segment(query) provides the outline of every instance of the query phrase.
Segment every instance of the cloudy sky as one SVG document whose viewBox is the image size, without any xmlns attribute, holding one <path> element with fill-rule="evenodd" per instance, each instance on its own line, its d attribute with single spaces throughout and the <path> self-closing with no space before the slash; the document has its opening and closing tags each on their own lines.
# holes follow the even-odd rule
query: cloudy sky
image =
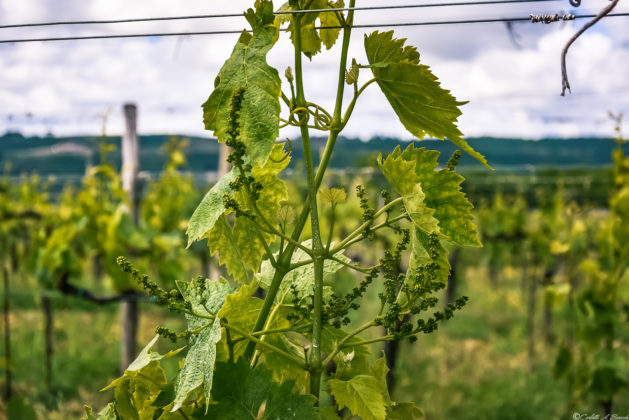
<svg viewBox="0 0 629 420">
<path fill-rule="evenodd" d="M 606 116 L 608 110 L 629 113 L 629 17 L 611 17 L 601 22 L 581 37 L 573 46 L 568 55 L 568 68 L 573 94 L 560 97 L 560 52 L 565 42 L 586 20 L 547 25 L 526 22 L 514 24 L 511 31 L 502 23 L 428 26 L 399 28 L 395 32 L 419 48 L 422 63 L 430 65 L 442 82 L 458 99 L 471 101 L 463 109 L 460 127 L 467 137 L 484 135 L 533 138 L 556 136 L 610 135 L 612 127 Z M 215 76 L 236 42 L 237 35 L 218 35 L 6 44 L 0 44 L 0 132 L 20 131 L 26 134 L 95 135 L 101 132 L 102 115 L 110 110 L 107 128 L 109 135 L 122 132 L 121 107 L 127 101 L 137 102 L 139 109 L 139 129 L 142 134 L 169 133 L 208 135 L 203 129 L 200 105 L 210 94 Z M 94 20 L 240 12 L 253 4 L 253 0 L 184 0 L 0 0 L 0 25 L 65 20 Z M 607 0 L 587 0 L 576 10 L 565 0 L 551 2 L 485 6 L 471 5 L 465 6 L 356 12 L 355 24 L 360 24 L 516 17 L 526 17 L 530 13 L 595 13 L 607 4 Z M 52 36 L 229 30 L 239 30 L 247 27 L 244 18 L 233 18 L 108 25 L 62 26 L 35 28 L 0 29 L 0 39 L 36 38 Z M 376 85 L 372 85 L 360 101 L 345 134 L 365 138 L 375 135 L 410 137 L 386 104 Z M 335 47 L 306 64 L 307 99 L 326 107 L 332 107 L 339 49 Z M 274 48 L 267 59 L 282 73 L 292 60 L 289 42 L 283 38 Z M 357 6 L 433 3 L 439 0 L 358 0 Z M 364 30 L 354 30 L 350 54 L 360 62 L 366 62 L 362 46 Z M 621 2 L 614 12 L 629 12 L 629 6 Z"/>
</svg>

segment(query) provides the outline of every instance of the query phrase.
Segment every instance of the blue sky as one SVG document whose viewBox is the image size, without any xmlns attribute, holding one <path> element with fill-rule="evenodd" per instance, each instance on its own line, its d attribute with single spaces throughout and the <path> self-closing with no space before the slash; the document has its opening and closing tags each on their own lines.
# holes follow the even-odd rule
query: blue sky
<svg viewBox="0 0 629 420">
<path fill-rule="evenodd" d="M 423 63 L 431 66 L 445 87 L 461 100 L 467 100 L 459 126 L 467 136 L 485 135 L 534 138 L 609 135 L 613 129 L 606 116 L 608 110 L 629 113 L 629 16 L 605 19 L 575 43 L 568 56 L 568 68 L 573 94 L 560 98 L 561 87 L 559 57 L 564 43 L 586 20 L 550 25 L 523 23 L 514 24 L 517 45 L 503 23 L 401 28 L 395 31 L 419 49 Z M 55 135 L 100 134 L 103 114 L 110 110 L 107 133 L 118 134 L 122 131 L 121 110 L 124 101 L 137 102 L 139 109 L 139 128 L 141 133 L 176 133 L 194 135 L 210 135 L 203 130 L 200 106 L 210 94 L 214 78 L 236 41 L 236 35 L 14 44 L 0 44 L 0 134 L 11 131 L 42 135 L 52 131 Z M 253 1 L 188 0 L 179 2 L 161 0 L 0 0 L 0 25 L 55 20 L 107 19 L 239 12 L 252 5 Z M 607 0 L 589 0 L 576 10 L 563 1 L 492 6 L 472 6 L 357 12 L 356 24 L 527 16 L 531 13 L 572 12 L 576 14 L 594 13 L 607 4 Z M 0 29 L 0 39 L 74 35 L 243 29 L 247 25 L 243 18 L 63 27 Z M 373 85 L 360 100 L 345 135 L 366 138 L 376 135 L 411 137 L 387 107 L 377 86 Z M 339 48 L 335 48 L 315 57 L 305 68 L 308 99 L 325 107 L 332 106 Z M 284 38 L 275 46 L 267 59 L 281 72 L 291 63 L 290 43 Z M 367 30 L 355 30 L 349 55 L 363 62 L 362 39 Z M 387 4 L 427 3 L 434 0 L 388 0 Z M 384 0 L 358 0 L 358 6 L 380 5 Z M 615 12 L 628 12 L 629 8 L 621 2 Z M 282 136 L 292 136 L 294 132 L 287 130 Z"/>
</svg>

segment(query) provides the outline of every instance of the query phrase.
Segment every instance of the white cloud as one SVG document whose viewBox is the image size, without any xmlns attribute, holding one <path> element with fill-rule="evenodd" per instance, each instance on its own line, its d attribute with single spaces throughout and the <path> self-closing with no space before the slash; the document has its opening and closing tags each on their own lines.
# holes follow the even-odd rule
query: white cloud
<svg viewBox="0 0 629 420">
<path fill-rule="evenodd" d="M 609 135 L 611 129 L 604 119 L 608 109 L 629 113 L 629 72 L 627 18 L 611 18 L 603 21 L 576 42 L 568 54 L 568 70 L 574 94 L 560 98 L 559 54 L 564 43 L 584 21 L 563 25 L 534 25 L 527 23 L 514 25 L 521 48 L 515 48 L 503 23 L 398 28 L 397 33 L 419 48 L 423 62 L 431 66 L 445 87 L 461 100 L 471 100 L 463 109 L 460 126 L 465 135 L 515 136 L 536 138 L 547 136 Z M 0 44 L 0 132 L 18 129 L 29 134 L 43 134 L 50 130 L 57 134 L 99 134 L 102 124 L 97 116 L 109 107 L 114 110 L 109 125 L 110 134 L 120 133 L 122 126 L 120 110 L 124 102 L 133 101 L 139 104 L 139 128 L 142 133 L 171 133 L 204 134 L 200 106 L 210 94 L 215 76 L 234 45 L 238 35 L 45 43 Z M 238 13 L 253 3 L 247 0 L 224 2 L 193 0 L 174 2 L 170 0 L 0 0 L 0 24 L 56 20 L 95 19 L 223 13 Z M 553 3 L 519 5 L 366 11 L 357 13 L 357 24 L 375 23 L 470 19 L 484 17 L 527 16 L 529 12 L 542 13 L 558 11 Z M 161 32 L 240 29 L 247 25 L 241 18 L 130 24 L 34 28 L 0 31 L 0 39 L 60 35 Z M 388 106 L 384 97 L 374 84 L 362 97 L 344 134 L 366 138 L 372 135 L 409 136 Z M 305 63 L 306 92 L 310 100 L 328 108 L 333 106 L 339 47 Z M 267 59 L 283 74 L 285 67 L 293 63 L 290 42 L 283 38 L 274 48 Z M 356 30 L 351 43 L 350 56 L 365 61 L 362 45 L 364 31 Z M 597 0 L 587 9 L 573 11 L 584 14 L 606 4 L 606 0 Z M 362 0 L 360 6 L 383 4 L 380 0 Z M 389 0 L 387 4 L 407 4 L 406 0 Z M 283 130 L 282 135 L 294 135 L 296 130 Z M 368 71 L 363 70 L 362 77 L 366 80 Z"/>
</svg>

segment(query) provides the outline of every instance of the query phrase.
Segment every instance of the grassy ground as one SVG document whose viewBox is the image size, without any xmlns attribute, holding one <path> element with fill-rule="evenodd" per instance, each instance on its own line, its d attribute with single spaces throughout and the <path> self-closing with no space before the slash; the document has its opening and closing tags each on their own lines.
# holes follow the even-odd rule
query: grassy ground
<svg viewBox="0 0 629 420">
<path fill-rule="evenodd" d="M 414 401 L 422 408 L 428 419 L 489 419 L 504 420 L 573 418 L 567 411 L 565 383 L 552 379 L 552 366 L 556 348 L 544 344 L 540 334 L 541 314 L 536 320 L 537 327 L 534 366 L 530 367 L 527 351 L 525 303 L 521 291 L 520 271 L 508 268 L 502 271 L 496 289 L 491 285 L 483 268 L 466 270 L 459 293 L 470 297 L 468 305 L 436 332 L 422 337 L 414 344 L 402 344 L 401 355 L 395 372 L 397 380 L 394 397 L 398 401 Z M 15 393 L 34 409 L 40 419 L 68 419 L 80 417 L 85 403 L 99 410 L 111 399 L 110 393 L 98 391 L 119 374 L 119 315 L 117 305 L 103 306 L 86 305 L 75 299 L 54 298 L 54 345 L 53 386 L 49 391 L 44 384 L 43 321 L 37 298 L 18 291 L 14 300 L 16 308 L 11 314 L 14 388 Z M 142 304 L 139 343 L 150 341 L 157 324 L 179 329 L 184 326 L 180 318 L 170 316 L 168 312 L 149 304 Z M 629 392 L 617 397 L 615 412 L 621 415 L 629 414 Z M 601 412 L 594 401 L 580 401 L 577 410 L 586 413 Z M 169 344 L 162 341 L 160 351 L 166 351 Z M 28 420 L 24 410 L 16 418 Z M 0 418 L 8 408 L 0 405 Z M 381 348 L 375 345 L 373 354 L 379 354 Z M 542 307 L 539 293 L 538 308 Z M 362 308 L 373 306 L 368 302 Z"/>
<path fill-rule="evenodd" d="M 25 304 L 22 294 L 22 307 L 11 312 L 13 383 L 14 394 L 26 404 L 32 406 L 39 418 L 64 420 L 79 417 L 83 412 L 83 405 L 88 404 L 99 409 L 112 399 L 111 393 L 98 391 L 119 375 L 120 337 L 118 305 L 97 306 L 84 304 L 76 299 L 62 298 L 53 299 L 54 305 L 53 313 L 54 321 L 53 338 L 54 344 L 52 384 L 50 390 L 45 386 L 44 347 L 44 323 L 41 309 Z M 165 325 L 179 329 L 183 328 L 183 321 L 150 304 L 142 304 L 138 340 L 141 344 L 150 341 L 157 325 Z M 160 351 L 165 351 L 169 344 L 162 341 Z M 26 414 L 21 411 L 15 415 L 16 420 Z M 0 415 L 7 411 L 7 407 L 0 407 Z"/>
</svg>

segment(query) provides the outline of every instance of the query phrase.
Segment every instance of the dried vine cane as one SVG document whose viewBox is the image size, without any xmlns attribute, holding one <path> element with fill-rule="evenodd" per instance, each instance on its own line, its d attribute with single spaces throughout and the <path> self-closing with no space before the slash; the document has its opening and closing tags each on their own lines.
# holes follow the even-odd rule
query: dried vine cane
<svg viewBox="0 0 629 420">
<path fill-rule="evenodd" d="M 599 12 L 592 20 L 587 23 L 578 31 L 573 35 L 563 48 L 561 56 L 562 87 L 561 96 L 565 96 L 565 90 L 571 91 L 568 79 L 566 65 L 566 56 L 568 50 L 574 41 L 588 29 L 612 11 L 618 3 L 619 0 L 612 0 L 609 5 Z M 570 0 L 571 5 L 575 6 L 579 6 L 581 0 Z"/>
</svg>

